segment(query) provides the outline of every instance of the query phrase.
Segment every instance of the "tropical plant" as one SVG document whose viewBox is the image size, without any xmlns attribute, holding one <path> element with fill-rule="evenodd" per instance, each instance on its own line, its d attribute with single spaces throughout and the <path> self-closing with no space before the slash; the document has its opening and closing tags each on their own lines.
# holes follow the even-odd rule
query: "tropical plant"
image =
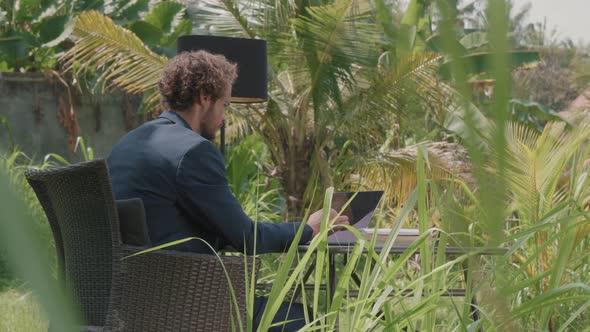
<svg viewBox="0 0 590 332">
<path fill-rule="evenodd" d="M 44 212 L 34 192 L 24 177 L 25 170 L 32 168 L 44 169 L 61 165 L 68 165 L 71 163 L 60 155 L 53 153 L 49 153 L 44 157 L 42 162 L 38 162 L 21 151 L 15 145 L 5 152 L 0 153 L 0 170 L 7 175 L 11 188 L 27 206 L 27 211 L 30 217 L 34 222 L 34 232 L 40 240 L 40 244 L 44 247 L 46 252 L 55 253 L 55 249 L 51 232 Z M 1 251 L 0 254 L 0 290 L 4 284 L 9 285 L 13 284 L 15 276 L 5 265 Z M 82 155 L 80 160 L 89 160 L 94 159 L 94 153 L 92 148 L 86 146 L 82 137 L 77 137 L 74 153 L 81 151 Z M 50 265 L 53 277 L 56 272 L 56 255 L 50 254 Z"/>
<path fill-rule="evenodd" d="M 530 100 L 539 103 L 557 111 L 561 111 L 566 110 L 569 104 L 587 88 L 587 81 L 579 81 L 577 78 L 590 72 L 590 70 L 578 66 L 588 61 L 583 49 L 574 47 L 571 45 L 565 44 L 561 46 L 552 46 L 543 48 L 540 52 L 541 58 L 539 65 L 528 69 L 516 71 L 514 74 L 514 96 L 521 99 Z"/>
<path fill-rule="evenodd" d="M 590 134 L 589 124 L 585 121 L 568 131 L 565 123 L 549 123 L 541 134 L 522 126 L 512 124 L 507 131 L 507 146 L 510 150 L 507 159 L 508 183 L 510 190 L 515 193 L 513 200 L 516 208 L 520 211 L 519 220 L 530 223 L 537 223 L 543 215 L 548 213 L 565 198 L 564 196 L 569 189 L 567 183 L 560 181 L 563 173 L 569 168 L 578 166 L 570 164 L 573 157 L 582 158 L 580 149 Z M 581 170 L 569 169 L 573 172 L 578 172 Z M 580 163 L 574 159 L 574 163 Z"/>
<path fill-rule="evenodd" d="M 264 222 L 275 221 L 280 221 L 280 214 L 284 207 L 284 202 L 280 194 L 280 185 L 277 180 L 268 177 L 265 168 L 268 163 L 268 151 L 260 138 L 255 135 L 251 135 L 242 140 L 237 144 L 229 149 L 226 156 L 226 176 L 230 187 L 240 204 L 246 214 L 255 220 Z"/>
<path fill-rule="evenodd" d="M 83 137 L 79 136 L 76 139 L 73 150 L 73 153 L 77 154 L 79 150 L 83 154 L 79 157 L 81 161 L 88 161 L 94 159 L 94 152 L 93 148 L 89 146 L 87 147 L 84 141 Z M 43 168 L 48 166 L 59 165 L 59 164 L 64 165 L 70 165 L 71 163 L 67 159 L 60 155 L 55 153 L 50 153 L 45 155 L 44 159 Z"/>
<path fill-rule="evenodd" d="M 480 302 L 484 312 L 498 310 L 497 306 L 504 303 L 510 307 L 510 314 L 498 316 L 485 323 L 503 330 L 510 328 L 517 330 L 534 327 L 553 331 L 575 329 L 585 326 L 589 322 L 583 315 L 588 312 L 590 294 L 586 262 L 589 258 L 587 249 L 590 232 L 588 210 L 589 193 L 586 189 L 588 176 L 586 162 L 589 153 L 586 143 L 590 133 L 590 122 L 582 121 L 579 126 L 572 129 L 562 122 L 549 123 L 542 133 L 520 123 L 507 123 L 506 135 L 505 173 L 502 178 L 506 186 L 506 196 L 502 206 L 503 222 L 495 222 L 503 229 L 496 241 L 511 249 L 491 266 L 469 261 L 469 271 L 477 270 L 481 267 L 490 268 L 497 272 L 502 270 L 502 275 L 486 276 L 473 274 L 474 287 L 502 292 L 495 300 Z M 486 215 L 490 213 L 482 200 L 483 190 L 471 189 L 460 180 L 459 190 L 450 187 L 446 194 L 445 204 L 437 206 L 442 218 L 442 228 L 449 232 L 449 239 L 461 246 L 481 245 L 493 239 L 493 228 L 485 223 Z M 499 159 L 496 155 L 486 167 L 487 177 L 497 177 Z M 484 146 L 492 147 L 493 138 L 489 135 Z"/>
<path fill-rule="evenodd" d="M 543 132 L 544 127 L 547 122 L 552 121 L 557 122 L 562 120 L 558 113 L 540 104 L 531 101 L 516 99 L 512 99 L 509 101 L 510 107 L 510 114 L 512 119 L 526 126 L 534 129 L 539 132 Z"/>
<path fill-rule="evenodd" d="M 508 36 L 515 45 L 531 45 L 526 42 L 532 39 L 528 38 L 531 34 L 531 28 L 535 24 L 528 23 L 527 19 L 531 11 L 533 5 L 531 2 L 527 2 L 518 7 L 515 1 L 511 0 L 504 0 L 507 9 L 506 14 L 506 19 L 508 31 L 509 31 Z M 469 9 L 473 9 L 467 15 L 468 21 L 472 29 L 483 30 L 489 30 L 491 22 L 487 8 L 490 2 L 481 0 L 475 0 Z"/>
<path fill-rule="evenodd" d="M 258 132 L 268 146 L 274 166 L 273 174 L 279 177 L 285 195 L 290 216 L 301 216 L 305 204 L 312 195 L 313 189 L 338 184 L 341 178 L 335 179 L 332 171 L 354 153 L 365 152 L 359 161 L 379 154 L 379 148 L 386 138 L 386 133 L 405 126 L 404 119 L 415 110 L 422 110 L 422 114 L 440 112 L 446 105 L 447 88 L 436 80 L 436 73 L 440 58 L 437 54 L 411 52 L 418 43 L 412 41 L 408 51 L 402 52 L 398 46 L 395 57 L 391 53 L 384 56 L 380 50 L 391 46 L 394 41 L 382 42 L 382 26 L 373 21 L 370 3 L 366 1 L 318 2 L 312 6 L 305 3 L 242 1 L 203 1 L 189 5 L 193 20 L 203 25 L 201 29 L 215 30 L 217 34 L 267 39 L 270 61 L 270 97 L 265 107 L 249 107 L 245 110 L 237 110 L 227 123 Z M 154 106 L 158 96 L 153 92 L 166 59 L 151 52 L 131 33 L 115 25 L 107 18 L 95 12 L 81 14 L 73 30 L 78 42 L 66 56 L 71 69 L 74 62 L 83 64 L 76 71 L 99 67 L 105 69 L 101 79 L 107 84 L 124 88 L 130 92 L 148 91 Z M 420 11 L 411 10 L 405 16 L 406 25 L 418 24 Z M 322 186 L 315 186 L 317 180 Z"/>
<path fill-rule="evenodd" d="M 180 35 L 190 33 L 192 26 L 192 22 L 184 17 L 184 5 L 171 1 L 153 3 L 148 0 L 118 1 L 92 0 L 8 0 L 0 3 L 0 71 L 43 71 L 55 69 L 57 65 L 57 55 L 68 50 L 71 45 L 67 40 L 73 29 L 73 23 L 76 16 L 83 11 L 96 10 L 112 18 L 119 24 L 124 25 L 133 31 L 150 47 L 158 53 L 173 54 L 176 38 Z"/>
<path fill-rule="evenodd" d="M 144 43 L 157 53 L 166 55 L 169 57 L 176 55 L 176 39 L 182 35 L 190 34 L 192 30 L 192 21 L 186 17 L 185 6 L 177 2 L 171 1 L 165 1 L 155 4 L 153 7 L 141 20 L 137 20 L 124 25 L 137 35 Z"/>
<path fill-rule="evenodd" d="M 552 124 L 541 134 L 524 126 L 507 123 L 510 112 L 509 106 L 510 76 L 505 55 L 509 47 L 506 37 L 508 33 L 508 9 L 504 1 L 490 1 L 488 11 L 490 19 L 490 40 L 496 47 L 492 64 L 492 75 L 496 84 L 492 109 L 494 113 L 493 124 L 484 136 L 478 135 L 473 116 L 467 114 L 465 144 L 469 150 L 478 189 L 466 189 L 468 200 L 474 202 L 476 226 L 469 227 L 470 230 L 479 229 L 480 238 L 487 244 L 508 243 L 511 247 L 510 253 L 501 259 L 490 262 L 493 273 L 479 278 L 488 290 L 480 307 L 487 308 L 486 319 L 492 328 L 498 330 L 521 330 L 526 327 L 553 331 L 571 328 L 577 319 L 587 313 L 589 296 L 586 269 L 575 256 L 579 255 L 581 260 L 587 260 L 588 235 L 584 231 L 588 213 L 579 205 L 584 196 L 579 185 L 586 176 L 580 169 L 580 161 L 588 156 L 582 144 L 588 136 L 588 125 L 584 123 L 570 132 L 564 124 Z M 460 54 L 453 44 L 453 12 L 441 0 L 440 7 L 444 17 L 442 24 L 446 50 L 452 55 Z M 465 95 L 469 94 L 465 71 L 458 63 L 453 69 L 461 92 Z M 561 182 L 563 171 L 567 168 L 570 172 L 569 181 Z"/>
<path fill-rule="evenodd" d="M 45 252 L 55 253 L 55 249 L 53 244 L 51 232 L 44 213 L 32 189 L 28 184 L 24 176 L 24 171 L 30 167 L 36 167 L 43 168 L 51 166 L 50 162 L 38 163 L 16 148 L 12 149 L 0 154 L 0 172 L 6 175 L 8 181 L 11 189 L 26 204 L 28 215 L 35 222 L 32 224 L 34 232 L 40 240 L 39 245 L 43 246 Z M 4 264 L 5 258 L 4 252 L 0 252 L 0 280 L 0 284 L 10 285 L 14 283 L 15 274 Z M 51 255 L 49 261 L 52 268 L 52 275 L 55 275 L 56 261 L 56 255 Z M 8 223 L 8 220 L 2 220 L 1 223 Z"/>
<path fill-rule="evenodd" d="M 0 68 L 4 71 L 14 71 L 18 70 L 29 71 L 41 71 L 54 68 L 56 64 L 55 54 L 59 51 L 58 45 L 65 40 L 71 31 L 74 8 L 74 2 L 65 0 L 25 1 L 8 0 L 0 3 Z"/>
<path fill-rule="evenodd" d="M 77 38 L 76 45 L 64 55 L 66 69 L 72 70 L 76 76 L 80 74 L 94 71 L 97 67 L 102 69 L 97 79 L 97 83 L 102 85 L 104 89 L 114 86 L 118 86 L 130 93 L 145 93 L 147 103 L 152 106 L 156 104 L 158 96 L 155 89 L 163 68 L 167 62 L 167 57 L 158 55 L 145 46 L 141 40 L 128 30 L 117 25 L 108 17 L 96 11 L 91 11 L 80 14 L 76 19 L 73 34 Z"/>
<path fill-rule="evenodd" d="M 68 297 L 64 294 L 63 289 L 51 275 L 51 259 L 47 256 L 48 251 L 43 246 L 38 233 L 34 232 L 36 224 L 26 212 L 27 208 L 13 187 L 4 169 L 0 169 L 0 221 L 0 251 L 5 253 L 12 270 L 29 283 L 36 292 L 45 312 L 52 322 L 52 327 L 60 331 L 74 331 L 79 316 L 77 310 L 71 304 Z M 11 307 L 2 305 L 2 311 L 7 310 Z M 18 324 L 22 326 L 32 327 L 28 324 Z M 7 327 L 12 330 L 12 325 Z"/>
</svg>

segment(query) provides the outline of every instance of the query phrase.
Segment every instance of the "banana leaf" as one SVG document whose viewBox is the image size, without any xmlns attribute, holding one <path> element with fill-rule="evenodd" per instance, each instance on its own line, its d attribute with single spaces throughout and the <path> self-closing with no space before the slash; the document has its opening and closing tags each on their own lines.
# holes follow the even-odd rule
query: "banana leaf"
<svg viewBox="0 0 590 332">
<path fill-rule="evenodd" d="M 458 59 L 465 67 L 468 75 L 473 75 L 492 72 L 491 61 L 494 55 L 492 52 L 479 52 L 466 55 Z M 536 63 L 540 60 L 539 52 L 528 50 L 522 51 L 511 51 L 506 54 L 510 59 L 511 69 L 514 69 Z M 451 79 L 451 68 L 453 60 L 447 59 L 441 66 L 439 72 L 442 77 L 446 79 Z"/>
<path fill-rule="evenodd" d="M 545 123 L 551 121 L 562 122 L 563 120 L 558 114 L 558 113 L 547 107 L 534 101 L 518 99 L 511 99 L 509 103 L 512 117 L 517 121 L 522 123 L 540 132 L 542 132 Z"/>
</svg>

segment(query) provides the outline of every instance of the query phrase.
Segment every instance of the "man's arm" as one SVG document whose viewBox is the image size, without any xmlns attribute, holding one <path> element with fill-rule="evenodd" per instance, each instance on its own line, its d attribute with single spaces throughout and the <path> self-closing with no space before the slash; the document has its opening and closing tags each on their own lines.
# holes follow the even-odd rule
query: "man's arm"
<svg viewBox="0 0 590 332">
<path fill-rule="evenodd" d="M 219 232 L 221 236 L 240 252 L 245 248 L 247 254 L 252 254 L 254 250 L 254 240 L 256 236 L 256 253 L 280 252 L 285 251 L 291 243 L 301 223 L 271 223 L 259 222 L 256 226 L 256 234 L 254 222 L 246 215 L 230 189 L 226 179 L 224 163 L 220 153 L 210 141 L 204 141 L 190 148 L 179 163 L 176 176 L 179 202 L 193 219 L 208 223 Z M 313 229 L 309 226 L 305 225 L 300 241 L 301 244 L 306 243 L 312 238 Z"/>
</svg>

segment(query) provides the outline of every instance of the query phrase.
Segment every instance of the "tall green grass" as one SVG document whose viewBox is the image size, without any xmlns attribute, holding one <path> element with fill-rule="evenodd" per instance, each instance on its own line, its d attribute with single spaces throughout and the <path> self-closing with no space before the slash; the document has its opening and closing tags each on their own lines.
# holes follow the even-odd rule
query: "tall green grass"
<svg viewBox="0 0 590 332">
<path fill-rule="evenodd" d="M 32 167 L 45 168 L 51 166 L 50 162 L 39 163 L 14 147 L 13 149 L 4 153 L 0 153 L 0 170 L 6 174 L 10 188 L 15 191 L 16 195 L 23 200 L 26 207 L 26 211 L 33 221 L 34 233 L 39 236 L 45 252 L 55 253 L 52 238 L 51 231 L 45 215 L 33 191 L 24 178 L 24 172 L 27 168 Z M 4 254 L 0 251 L 0 291 L 19 284 L 20 282 L 14 279 L 17 277 L 8 268 L 5 261 L 6 259 Z M 56 256 L 52 254 L 49 258 L 51 263 L 52 271 L 51 277 L 55 277 Z M 0 222 L 5 224 L 5 226 L 9 226 L 12 221 L 6 220 L 1 220 Z"/>
<path fill-rule="evenodd" d="M 0 217 L 0 308 L 0 331 L 46 331 L 48 326 L 47 313 L 48 307 L 52 307 L 49 311 L 54 320 L 60 320 L 55 325 L 56 329 L 65 331 L 72 327 L 75 320 L 74 311 L 57 286 L 57 259 L 52 234 L 44 212 L 34 192 L 25 179 L 24 172 L 30 168 L 42 169 L 70 163 L 64 158 L 56 154 L 47 154 L 42 161 L 38 161 L 19 150 L 16 145 L 6 151 L 0 151 L 0 178 L 2 182 L 2 192 L 0 192 Z M 82 159 L 87 160 L 94 158 L 92 148 L 85 146 L 83 138 L 79 137 L 76 144 L 78 151 L 82 151 Z"/>
<path fill-rule="evenodd" d="M 590 134 L 587 123 L 580 123 L 576 129 L 547 127 L 542 135 L 537 136 L 525 127 L 508 122 L 510 86 L 507 9 L 505 2 L 491 0 L 487 9 L 490 20 L 489 38 L 493 48 L 493 55 L 490 59 L 493 77 L 496 83 L 491 126 L 482 132 L 470 111 L 466 67 L 456 46 L 456 8 L 447 6 L 455 2 L 439 1 L 441 31 L 447 54 L 454 59 L 453 72 L 457 88 L 465 100 L 465 144 L 468 148 L 477 182 L 472 188 L 456 180 L 439 192 L 427 176 L 428 163 L 424 153 L 419 153 L 417 166 L 418 180 L 417 190 L 398 217 L 395 227 L 399 227 L 411 210 L 416 209 L 421 238 L 397 259 L 373 251 L 371 241 L 359 240 L 346 265 L 339 270 L 339 280 L 334 299 L 321 302 L 319 292 L 320 284 L 328 279 L 326 237 L 329 221 L 324 220 L 321 234 L 311 244 L 309 250 L 296 260 L 296 247 L 291 247 L 279 269 L 277 282 L 270 293 L 272 307 L 265 315 L 263 329 L 267 327 L 280 302 L 288 300 L 289 288 L 300 283 L 304 267 L 315 259 L 313 293 L 300 299 L 311 307 L 314 316 L 308 318 L 308 329 L 334 330 L 338 320 L 349 330 L 418 330 L 423 331 L 448 330 L 482 330 L 501 331 L 543 330 L 557 331 L 583 330 L 589 326 L 590 289 L 589 260 L 587 170 L 582 164 L 589 156 L 584 147 Z M 502 247 L 508 250 L 504 256 L 483 258 L 477 249 L 454 258 L 447 258 L 444 252 L 447 242 L 494 248 Z M 462 305 L 441 296 L 453 282 L 459 282 L 467 287 L 467 295 Z M 429 241 L 433 214 L 440 214 L 442 229 L 435 245 Z M 478 298 L 481 315 L 478 321 L 473 320 L 469 299 L 473 294 Z M 356 268 L 362 276 L 359 289 L 350 282 L 352 273 Z M 452 223 L 460 219 L 466 223 L 464 231 L 455 234 Z M 412 259 L 419 248 L 420 253 L 417 265 Z M 569 174 L 566 185 L 561 184 L 564 174 Z M 347 296 L 354 290 L 358 290 L 359 297 Z M 456 204 L 443 205 L 449 199 Z M 327 198 L 323 208 L 330 208 Z M 360 253 L 367 249 L 366 259 Z"/>
<path fill-rule="evenodd" d="M 53 328 L 57 331 L 73 331 L 78 316 L 55 279 L 51 277 L 50 262 L 47 252 L 43 247 L 39 234 L 35 230 L 35 223 L 26 211 L 26 206 L 10 184 L 8 177 L 3 169 L 0 170 L 0 249 L 5 255 L 12 271 L 27 281 L 27 285 L 33 289 L 45 311 L 51 319 Z M 37 312 L 34 305 L 28 306 L 21 306 L 7 305 L 1 307 L 2 315 L 10 316 L 6 320 L 6 324 L 19 318 L 25 318 L 28 314 L 20 312 L 20 308 L 29 308 L 31 312 Z M 36 326 L 37 317 L 34 313 L 28 320 L 18 323 L 18 327 Z M 3 304 L 10 304 L 10 296 L 3 293 L 2 298 Z"/>
<path fill-rule="evenodd" d="M 14 146 L 6 151 L 0 151 L 0 171 L 5 172 L 11 189 L 15 191 L 16 195 L 23 201 L 27 208 L 26 211 L 33 221 L 34 233 L 39 235 L 45 252 L 51 253 L 49 257 L 52 272 L 51 276 L 56 278 L 56 260 L 55 251 L 52 234 L 44 212 L 34 192 L 27 182 L 24 176 L 24 172 L 30 168 L 44 169 L 61 165 L 67 165 L 71 163 L 62 156 L 52 153 L 47 154 L 41 162 L 19 150 L 18 146 Z M 15 276 L 10 272 L 3 262 L 2 254 L 0 251 L 0 290 L 11 285 L 18 284 L 18 281 L 14 281 Z M 81 153 L 80 159 L 84 160 L 90 160 L 94 158 L 93 148 L 86 146 L 82 137 L 77 137 L 75 152 Z M 9 223 L 9 221 L 1 221 L 5 223 Z"/>
<path fill-rule="evenodd" d="M 491 61 L 495 83 L 493 111 L 493 126 L 485 133 L 479 133 L 470 113 L 466 112 L 465 123 L 468 130 L 464 142 L 468 148 L 477 180 L 476 224 L 480 224 L 481 235 L 490 246 L 500 244 L 510 247 L 510 253 L 487 263 L 492 273 L 480 276 L 475 284 L 487 286 L 481 305 L 485 315 L 482 324 L 487 330 L 518 331 L 525 329 L 546 330 L 550 331 L 583 328 L 588 322 L 588 275 L 583 264 L 575 261 L 577 256 L 588 262 L 588 235 L 577 232 L 587 221 L 585 206 L 578 201 L 586 200 L 587 196 L 575 198 L 575 193 L 581 193 L 574 186 L 587 176 L 587 171 L 580 168 L 575 161 L 589 158 L 580 145 L 588 138 L 588 129 L 584 123 L 570 134 L 547 131 L 540 137 L 535 137 L 522 128 L 507 123 L 510 89 L 507 9 L 505 1 L 488 1 L 488 16 L 490 20 L 489 39 L 494 51 Z M 438 1 L 443 19 L 441 25 L 447 53 L 456 60 L 452 69 L 457 87 L 463 96 L 469 95 L 464 63 L 460 61 L 459 52 L 456 48 L 454 26 L 457 11 L 445 1 Z M 570 171 L 570 187 L 558 185 L 565 170 Z M 564 135 L 572 136 L 571 144 L 561 144 Z M 519 133 L 524 133 L 525 140 L 513 139 Z M 565 308 L 580 307 L 574 311 Z M 565 278 L 565 270 L 570 278 Z"/>
<path fill-rule="evenodd" d="M 588 175 L 586 171 L 578 173 L 576 160 L 588 158 L 564 150 L 577 151 L 590 131 L 582 124 L 578 129 L 568 133 L 569 140 L 562 141 L 563 147 L 541 136 L 535 140 L 539 151 L 523 153 L 541 158 L 543 163 L 532 163 L 537 169 L 535 179 L 541 179 L 540 173 L 546 173 L 544 182 L 556 184 L 565 169 L 570 169 L 569 187 L 552 186 L 545 209 L 532 224 L 527 218 L 527 209 L 516 204 L 532 191 L 541 196 L 542 187 L 522 192 L 523 176 L 517 172 L 529 166 L 521 161 L 518 168 L 513 167 L 514 160 L 520 160 L 515 150 L 505 156 L 504 197 L 500 206 L 487 206 L 481 187 L 470 188 L 459 181 L 450 181 L 451 185 L 439 186 L 427 177 L 428 161 L 424 154 L 418 154 L 418 187 L 394 222 L 394 232 L 385 244 L 385 250 L 379 253 L 373 251 L 374 242 L 360 237 L 347 262 L 338 272 L 339 277 L 334 298 L 321 301 L 320 287 L 329 277 L 326 238 L 330 223 L 325 215 L 321 233 L 311 244 L 308 251 L 298 256 L 295 244 L 288 250 L 269 298 L 272 306 L 266 313 L 261 330 L 267 327 L 281 302 L 291 301 L 289 289 L 302 283 L 302 271 L 314 259 L 313 292 L 299 300 L 311 307 L 314 315 L 308 318 L 308 329 L 333 330 L 339 325 L 347 330 L 420 331 L 451 330 L 477 330 L 520 331 L 529 329 L 561 331 L 580 330 L 588 326 L 590 300 L 588 266 L 588 214 L 583 207 L 590 201 L 586 188 Z M 386 251 L 393 243 L 397 232 L 415 209 L 421 236 L 404 254 L 394 259 Z M 561 167 L 551 169 L 548 161 L 558 157 L 542 158 L 546 141 L 561 154 Z M 484 176 L 496 176 L 496 153 L 486 151 L 488 161 L 480 167 Z M 476 248 L 456 257 L 448 257 L 444 251 L 448 243 Z M 442 297 L 446 290 L 465 286 L 468 294 L 461 301 Z M 450 224 L 462 218 L 469 219 L 467 232 L 452 232 Z M 484 248 L 506 247 L 506 254 L 498 257 L 481 255 Z M 474 295 L 478 300 L 479 320 L 473 321 L 470 299 Z M 517 146 L 522 152 L 524 146 L 507 133 L 506 148 Z M 491 208 L 501 211 L 502 217 L 490 225 Z M 361 284 L 358 288 L 351 281 L 351 275 L 355 270 L 360 274 Z M 330 209 L 331 190 L 327 190 L 324 209 Z M 442 229 L 433 229 L 435 215 L 439 215 Z M 460 204 L 444 205 L 450 199 Z M 433 231 L 438 231 L 435 241 L 431 240 Z M 358 291 L 358 296 L 349 296 L 353 291 Z M 555 134 L 549 128 L 546 135 Z M 515 129 L 507 126 L 506 133 Z M 414 261 L 419 250 L 419 260 Z"/>
<path fill-rule="evenodd" d="M 48 325 L 45 313 L 38 301 L 30 291 L 19 289 L 10 289 L 0 293 L 0 331 L 23 332 L 36 332 L 47 331 Z"/>
</svg>

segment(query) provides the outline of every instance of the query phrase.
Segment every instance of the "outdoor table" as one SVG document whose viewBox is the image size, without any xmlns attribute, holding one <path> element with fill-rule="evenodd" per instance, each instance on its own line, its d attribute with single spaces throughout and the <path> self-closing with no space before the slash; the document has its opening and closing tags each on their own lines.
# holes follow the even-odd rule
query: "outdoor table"
<svg viewBox="0 0 590 332">
<path fill-rule="evenodd" d="M 336 266 L 336 255 L 341 254 L 348 255 L 354 250 L 354 244 L 328 244 L 327 248 L 329 265 L 329 286 L 327 290 L 329 298 L 332 299 L 335 291 L 335 287 L 337 283 Z M 447 246 L 445 249 L 445 255 L 450 256 L 474 253 L 478 256 L 485 256 L 502 255 L 506 253 L 508 249 L 502 248 L 474 247 L 451 247 Z M 398 255 L 402 254 L 409 248 L 410 244 L 398 245 L 393 245 L 389 251 L 390 255 Z M 471 311 L 472 317 L 475 321 L 479 320 L 479 312 L 477 308 L 477 302 L 475 293 L 474 291 L 471 301 Z M 442 296 L 465 296 L 466 292 L 464 287 L 463 289 L 450 289 Z M 313 271 L 315 264 L 314 260 L 304 274 L 303 281 L 305 283 Z M 381 253 L 383 249 L 383 244 L 376 244 L 373 250 L 377 253 Z M 359 287 L 361 282 L 357 274 L 353 271 L 352 278 Z M 300 245 L 297 249 L 301 252 L 305 252 L 309 250 L 309 245 Z M 434 246 L 431 251 L 435 254 L 438 250 L 438 246 Z M 420 254 L 419 247 L 413 254 Z M 362 253 L 367 253 L 368 249 L 364 248 Z M 294 297 L 297 296 L 298 289 Z"/>
</svg>

